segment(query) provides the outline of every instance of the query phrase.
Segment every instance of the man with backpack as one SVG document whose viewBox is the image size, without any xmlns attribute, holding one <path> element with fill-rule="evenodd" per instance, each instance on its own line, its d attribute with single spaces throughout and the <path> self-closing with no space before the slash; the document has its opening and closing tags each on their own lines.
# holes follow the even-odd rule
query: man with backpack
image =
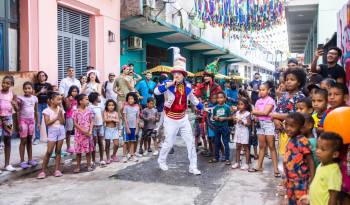
<svg viewBox="0 0 350 205">
<path fill-rule="evenodd" d="M 114 91 L 113 87 L 115 79 L 115 74 L 113 73 L 109 73 L 108 77 L 108 81 L 105 81 L 102 87 L 102 94 L 103 96 L 106 100 L 111 99 L 117 102 L 117 95 Z"/>
</svg>

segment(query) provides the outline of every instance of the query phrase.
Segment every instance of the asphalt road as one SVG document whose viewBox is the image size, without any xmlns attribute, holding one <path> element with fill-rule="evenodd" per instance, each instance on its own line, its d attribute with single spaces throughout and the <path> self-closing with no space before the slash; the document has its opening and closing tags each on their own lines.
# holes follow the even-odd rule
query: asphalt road
<svg viewBox="0 0 350 205">
<path fill-rule="evenodd" d="M 73 174 L 74 165 L 65 165 L 63 170 L 64 176 L 60 178 L 50 176 L 43 180 L 36 180 L 37 172 L 19 178 L 0 185 L 0 205 L 47 204 L 67 204 L 71 205 L 80 204 L 131 204 L 135 205 L 142 204 L 161 204 L 172 205 L 193 204 L 198 205 L 207 204 L 274 205 L 281 204 L 281 197 L 277 196 L 277 186 L 280 181 L 272 176 L 271 160 L 266 159 L 264 173 L 250 173 L 246 171 L 234 170 L 220 162 L 215 164 L 207 164 L 208 158 L 199 155 L 198 162 L 199 168 L 202 172 L 202 176 L 194 176 L 188 173 L 188 162 L 186 150 L 182 139 L 178 139 L 174 154 L 169 156 L 168 160 L 169 170 L 165 173 L 157 167 L 156 157 L 152 156 L 144 157 L 137 163 L 133 162 L 123 163 L 114 163 L 104 168 L 98 167 L 94 172 L 87 172 L 83 169 L 81 174 Z M 50 170 L 52 176 L 53 170 Z"/>
</svg>

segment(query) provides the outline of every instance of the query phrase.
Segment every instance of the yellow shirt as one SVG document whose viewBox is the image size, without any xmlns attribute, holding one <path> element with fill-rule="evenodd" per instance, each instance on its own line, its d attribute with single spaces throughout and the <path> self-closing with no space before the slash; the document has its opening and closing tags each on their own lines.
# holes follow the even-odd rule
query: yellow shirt
<svg viewBox="0 0 350 205">
<path fill-rule="evenodd" d="M 328 205 L 329 197 L 330 199 L 329 190 L 338 191 L 340 191 L 342 182 L 342 177 L 340 169 L 338 164 L 337 163 L 333 163 L 328 165 L 324 166 L 321 164 L 318 166 L 316 171 L 315 176 L 310 186 L 309 192 L 310 200 L 310 205 Z"/>
<path fill-rule="evenodd" d="M 312 115 L 312 116 L 314 120 L 315 124 L 314 125 L 315 128 L 318 128 L 319 122 L 321 121 L 320 117 L 319 119 L 317 115 L 319 114 L 315 113 Z"/>
</svg>

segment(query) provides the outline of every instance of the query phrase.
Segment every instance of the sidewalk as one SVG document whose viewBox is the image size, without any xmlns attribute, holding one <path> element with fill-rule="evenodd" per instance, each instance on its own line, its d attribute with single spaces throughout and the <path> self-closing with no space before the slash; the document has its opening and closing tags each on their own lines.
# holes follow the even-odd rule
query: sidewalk
<svg viewBox="0 0 350 205">
<path fill-rule="evenodd" d="M 2 184 L 7 181 L 32 173 L 40 169 L 41 169 L 42 163 L 42 159 L 46 151 L 47 147 L 47 143 L 45 142 L 41 142 L 37 145 L 33 145 L 33 160 L 37 160 L 39 164 L 35 167 L 29 168 L 24 170 L 19 167 L 20 159 L 19 153 L 19 149 L 20 139 L 18 138 L 13 138 L 12 141 L 11 147 L 12 147 L 11 151 L 10 164 L 11 164 L 18 170 L 14 172 L 9 172 L 4 170 L 4 151 L 3 149 L 0 153 L 0 169 L 2 169 L 2 174 L 0 174 L 0 184 Z M 68 154 L 61 158 L 61 164 L 65 163 L 65 161 L 70 161 L 75 158 L 75 155 L 71 155 L 67 153 Z M 193 112 L 188 112 L 189 122 L 190 120 L 191 126 L 194 122 L 195 116 Z M 64 152 L 66 149 L 66 143 L 64 142 L 62 149 Z M 49 167 L 52 162 L 55 160 L 51 158 L 49 163 Z M 119 155 L 121 154 L 122 150 L 123 149 L 119 149 L 118 151 Z M 28 160 L 27 155 L 25 152 L 25 160 Z M 72 136 L 71 141 L 74 142 L 74 138 Z M 120 140 L 120 143 L 122 143 L 122 140 Z"/>
<path fill-rule="evenodd" d="M 1 150 L 0 155 L 0 167 L 2 170 L 2 174 L 0 174 L 0 184 L 1 184 L 12 179 L 34 172 L 40 169 L 41 169 L 43 155 L 45 154 L 47 147 L 47 143 L 45 142 L 41 142 L 37 145 L 33 145 L 33 149 L 32 147 L 33 153 L 33 160 L 36 160 L 39 164 L 35 167 L 29 168 L 24 170 L 19 167 L 20 159 L 19 153 L 19 149 L 20 139 L 18 138 L 13 138 L 11 144 L 11 151 L 10 164 L 11 164 L 18 170 L 14 172 L 10 172 L 3 169 L 4 167 L 4 150 Z M 66 156 L 62 157 L 61 163 L 62 161 L 62 163 L 66 160 L 71 159 L 75 155 L 71 155 L 67 154 Z M 64 142 L 63 149 L 64 150 L 66 149 L 66 145 Z M 27 160 L 27 154 L 25 151 L 25 160 Z M 51 158 L 50 162 L 54 160 L 52 159 Z"/>
</svg>

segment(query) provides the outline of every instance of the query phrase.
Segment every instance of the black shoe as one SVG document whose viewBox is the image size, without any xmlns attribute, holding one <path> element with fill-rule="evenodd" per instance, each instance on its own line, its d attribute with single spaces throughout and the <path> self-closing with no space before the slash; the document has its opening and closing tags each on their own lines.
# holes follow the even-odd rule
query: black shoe
<svg viewBox="0 0 350 205">
<path fill-rule="evenodd" d="M 140 156 L 141 155 L 145 152 L 141 149 L 139 151 Z"/>
<path fill-rule="evenodd" d="M 174 154 L 175 151 L 174 148 L 172 148 L 169 153 L 170 154 Z"/>
<path fill-rule="evenodd" d="M 149 147 L 148 152 L 152 152 L 152 149 L 150 148 Z"/>
</svg>

